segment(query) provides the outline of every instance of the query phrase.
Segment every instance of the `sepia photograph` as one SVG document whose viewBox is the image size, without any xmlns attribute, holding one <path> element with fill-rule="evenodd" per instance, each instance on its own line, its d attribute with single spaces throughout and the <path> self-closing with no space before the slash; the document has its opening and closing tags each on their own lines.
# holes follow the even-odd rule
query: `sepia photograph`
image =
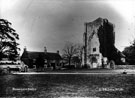
<svg viewBox="0 0 135 98">
<path fill-rule="evenodd" d="M 135 0 L 0 0 L 0 98 L 135 98 Z"/>
</svg>

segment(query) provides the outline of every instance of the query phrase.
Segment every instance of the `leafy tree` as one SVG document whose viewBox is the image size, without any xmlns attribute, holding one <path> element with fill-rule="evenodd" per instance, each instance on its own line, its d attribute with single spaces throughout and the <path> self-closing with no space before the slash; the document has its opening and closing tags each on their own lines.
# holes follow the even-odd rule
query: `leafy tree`
<svg viewBox="0 0 135 98">
<path fill-rule="evenodd" d="M 5 57 L 6 57 L 12 60 L 16 60 L 15 59 L 19 54 L 18 55 L 18 50 L 20 50 L 18 47 L 19 44 L 15 41 L 18 40 L 19 40 L 19 36 L 16 32 L 15 34 L 15 30 L 11 27 L 12 24 L 6 20 L 4 19 L 0 19 L 0 60 Z"/>
<path fill-rule="evenodd" d="M 123 53 L 126 57 L 126 61 L 130 64 L 135 64 L 135 41 L 134 39 L 130 46 L 126 47 L 125 48 L 123 51 Z"/>
<path fill-rule="evenodd" d="M 63 57 L 66 61 L 67 59 L 67 61 L 70 67 L 73 57 L 75 57 L 76 56 L 81 59 L 82 49 L 81 45 L 72 43 L 73 42 L 67 42 L 63 50 Z M 75 59 L 75 61 L 76 61 L 76 60 Z M 78 62 L 78 61 L 77 60 L 77 62 Z"/>
</svg>

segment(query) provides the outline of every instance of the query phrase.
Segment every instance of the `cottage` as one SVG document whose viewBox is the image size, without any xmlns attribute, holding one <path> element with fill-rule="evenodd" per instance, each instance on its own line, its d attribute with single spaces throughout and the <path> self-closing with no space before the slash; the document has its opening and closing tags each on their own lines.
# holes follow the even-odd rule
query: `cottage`
<svg viewBox="0 0 135 98">
<path fill-rule="evenodd" d="M 58 65 L 59 67 L 62 59 L 59 53 L 59 51 L 55 52 L 57 53 L 47 52 L 47 50 L 45 46 L 44 48 L 44 52 L 39 52 L 31 51 L 27 51 L 26 47 L 25 49 L 24 47 L 24 51 L 21 57 L 21 60 L 31 68 L 34 67 L 32 66 L 36 64 L 35 63 L 36 59 L 40 56 L 44 59 L 44 66 L 47 67 L 51 67 L 51 66 L 55 69 Z"/>
<path fill-rule="evenodd" d="M 118 64 L 122 61 L 120 60 L 124 61 L 123 58 L 124 60 L 124 55 L 116 48 L 114 44 L 115 44 L 115 38 L 114 25 L 106 19 L 98 18 L 99 19 L 94 20 L 96 21 L 85 23 L 85 30 L 83 39 L 84 45 L 82 59 L 83 57 L 82 61 L 82 65 L 92 68 L 104 67 L 102 66 L 104 62 L 105 66 L 106 64 L 107 66 L 108 62 L 113 60 L 113 61 Z"/>
</svg>

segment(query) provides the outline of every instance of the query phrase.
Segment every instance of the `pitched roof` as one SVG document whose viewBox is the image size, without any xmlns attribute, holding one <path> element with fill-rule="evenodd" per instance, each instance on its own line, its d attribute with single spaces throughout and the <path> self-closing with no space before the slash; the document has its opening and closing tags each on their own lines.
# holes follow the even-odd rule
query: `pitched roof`
<svg viewBox="0 0 135 98">
<path fill-rule="evenodd" d="M 58 53 L 46 52 L 48 53 L 40 52 L 34 52 L 30 51 L 26 51 L 22 54 L 21 58 L 25 58 L 34 59 L 39 58 L 37 57 L 41 56 L 45 59 L 52 60 L 58 60 L 63 59 L 61 57 Z"/>
</svg>

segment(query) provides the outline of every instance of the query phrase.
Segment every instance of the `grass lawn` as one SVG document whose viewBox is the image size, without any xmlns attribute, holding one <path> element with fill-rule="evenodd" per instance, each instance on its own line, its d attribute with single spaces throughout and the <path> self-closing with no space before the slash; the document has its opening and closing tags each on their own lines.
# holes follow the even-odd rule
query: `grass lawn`
<svg viewBox="0 0 135 98">
<path fill-rule="evenodd" d="M 55 75 L 53 74 L 49 75 L 42 74 L 40 75 L 1 75 L 0 78 L 0 89 L 1 87 L 0 93 L 0 97 L 24 97 L 47 98 L 68 98 L 73 97 L 77 98 L 81 97 L 98 98 L 135 98 L 135 75 L 130 74 L 112 74 L 114 75 L 108 74 L 101 75 L 80 74 L 82 75 L 76 74 L 72 74 L 74 75 L 68 74 Z"/>
</svg>

